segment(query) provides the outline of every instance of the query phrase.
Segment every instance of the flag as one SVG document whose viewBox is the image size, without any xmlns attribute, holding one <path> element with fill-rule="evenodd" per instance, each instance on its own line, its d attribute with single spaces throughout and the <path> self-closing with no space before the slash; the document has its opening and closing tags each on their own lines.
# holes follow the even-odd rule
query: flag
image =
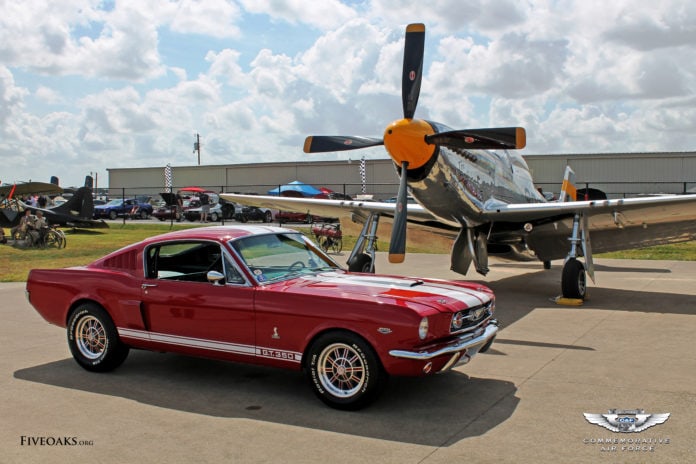
<svg viewBox="0 0 696 464">
<path fill-rule="evenodd" d="M 172 169 L 170 164 L 167 164 L 164 171 L 165 185 L 165 192 L 172 193 L 173 181 Z"/>
<path fill-rule="evenodd" d="M 360 168 L 359 166 L 361 181 L 361 193 L 365 194 L 366 192 L 366 162 L 365 157 L 362 157 L 360 163 Z"/>
</svg>

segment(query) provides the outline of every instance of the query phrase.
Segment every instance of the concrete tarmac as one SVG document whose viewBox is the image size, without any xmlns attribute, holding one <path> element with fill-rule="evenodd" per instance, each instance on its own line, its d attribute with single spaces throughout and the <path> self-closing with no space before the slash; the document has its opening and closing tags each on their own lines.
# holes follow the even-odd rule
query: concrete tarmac
<svg viewBox="0 0 696 464">
<path fill-rule="evenodd" d="M 471 273 L 466 277 L 490 285 L 497 295 L 497 315 L 502 328 L 490 351 L 446 374 L 427 378 L 392 378 L 380 399 L 366 410 L 345 413 L 325 407 L 313 394 L 301 373 L 166 354 L 132 351 L 124 365 L 110 374 L 94 374 L 80 369 L 70 356 L 64 329 L 49 325 L 26 302 L 23 283 L 0 285 L 0 463 L 233 463 L 593 463 L 683 463 L 696 461 L 696 314 L 696 262 L 596 260 L 597 286 L 590 284 L 589 300 L 581 307 L 558 306 L 552 300 L 560 290 L 561 262 L 545 272 L 540 263 L 493 262 L 488 278 Z M 639 433 L 615 433 L 587 421 L 582 413 L 607 413 L 609 409 L 643 409 L 647 413 L 670 413 L 667 421 Z M 377 265 L 380 273 L 462 279 L 448 270 L 448 256 L 409 254 L 404 265 L 389 265 L 381 253 Z"/>
</svg>

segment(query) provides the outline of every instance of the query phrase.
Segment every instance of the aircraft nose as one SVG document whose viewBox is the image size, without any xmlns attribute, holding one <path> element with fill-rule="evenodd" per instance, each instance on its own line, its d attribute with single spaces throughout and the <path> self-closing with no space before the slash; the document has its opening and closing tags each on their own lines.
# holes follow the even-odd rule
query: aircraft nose
<svg viewBox="0 0 696 464">
<path fill-rule="evenodd" d="M 408 169 L 416 169 L 425 165 L 434 154 L 437 146 L 433 144 L 429 144 L 425 141 L 425 137 L 435 133 L 432 127 L 426 121 L 410 119 L 403 119 L 392 122 L 385 130 L 383 139 L 384 145 L 390 156 L 399 167 L 404 162 L 408 162 Z"/>
</svg>

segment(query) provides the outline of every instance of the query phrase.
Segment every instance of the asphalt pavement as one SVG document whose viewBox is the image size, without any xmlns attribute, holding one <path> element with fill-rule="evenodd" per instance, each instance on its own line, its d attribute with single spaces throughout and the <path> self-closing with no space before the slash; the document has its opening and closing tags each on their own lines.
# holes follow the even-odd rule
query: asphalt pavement
<svg viewBox="0 0 696 464">
<path fill-rule="evenodd" d="M 326 407 L 313 394 L 304 377 L 296 372 L 135 350 L 118 370 L 107 374 L 93 374 L 80 369 L 70 356 L 64 329 L 49 325 L 26 302 L 23 283 L 0 284 L 0 463 L 239 463 L 603 463 L 683 463 L 695 461 L 696 387 L 696 262 L 596 260 L 597 285 L 590 284 L 589 299 L 583 306 L 559 306 L 553 301 L 560 288 L 561 262 L 554 262 L 551 270 L 543 270 L 540 263 L 493 262 L 487 278 L 472 273 L 466 277 L 487 284 L 495 291 L 501 330 L 491 350 L 449 373 L 427 378 L 392 378 L 380 400 L 361 412 L 341 412 Z M 667 420 L 638 433 L 617 433 L 589 422 L 582 413 L 605 414 L 611 409 L 642 410 L 647 414 L 670 414 Z M 463 278 L 449 271 L 448 256 L 409 254 L 404 265 L 390 265 L 380 253 L 377 264 L 378 272 L 455 279 Z"/>
</svg>

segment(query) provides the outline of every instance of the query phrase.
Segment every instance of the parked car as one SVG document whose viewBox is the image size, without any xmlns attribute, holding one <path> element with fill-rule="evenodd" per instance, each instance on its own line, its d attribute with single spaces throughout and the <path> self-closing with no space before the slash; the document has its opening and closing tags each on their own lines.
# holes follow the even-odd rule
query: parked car
<svg viewBox="0 0 696 464">
<path fill-rule="evenodd" d="M 208 214 L 208 221 L 212 222 L 216 222 L 221 220 L 224 216 L 223 207 L 219 202 L 215 204 L 210 206 Z M 187 209 L 184 214 L 185 218 L 190 221 L 199 221 L 201 218 L 202 207 L 198 206 L 200 207 Z"/>
<path fill-rule="evenodd" d="M 237 221 L 245 223 L 249 221 L 260 221 L 264 222 L 269 223 L 273 221 L 273 214 L 270 209 L 254 207 L 250 206 L 246 207 L 246 206 L 239 211 L 235 214 L 235 218 Z"/>
<path fill-rule="evenodd" d="M 163 200 L 161 203 L 155 206 L 152 216 L 161 221 L 169 220 L 168 221 L 174 220 L 179 221 L 183 220 L 183 215 L 178 211 L 176 194 L 169 192 L 161 192 L 160 195 Z M 182 209 L 185 210 L 189 207 L 189 199 L 182 199 Z"/>
<path fill-rule="evenodd" d="M 103 218 L 116 219 L 119 217 L 138 217 L 142 219 L 146 219 L 153 214 L 153 207 L 148 203 L 142 202 L 136 199 L 114 199 L 103 205 L 98 205 L 94 206 L 94 210 L 93 217 L 96 219 Z"/>
<path fill-rule="evenodd" d="M 239 225 L 185 229 L 156 236 L 111 253 L 85 266 L 60 269 L 32 269 L 25 286 L 29 302 L 46 321 L 67 329 L 67 343 L 76 362 L 86 370 L 98 372 L 112 371 L 124 362 L 131 348 L 177 353 L 305 371 L 316 395 L 329 406 L 341 409 L 358 409 L 376 399 L 388 376 L 427 376 L 448 370 L 490 347 L 499 327 L 493 317 L 495 299 L 490 289 L 478 283 L 374 275 L 346 272 L 304 235 L 290 229 Z"/>
</svg>

